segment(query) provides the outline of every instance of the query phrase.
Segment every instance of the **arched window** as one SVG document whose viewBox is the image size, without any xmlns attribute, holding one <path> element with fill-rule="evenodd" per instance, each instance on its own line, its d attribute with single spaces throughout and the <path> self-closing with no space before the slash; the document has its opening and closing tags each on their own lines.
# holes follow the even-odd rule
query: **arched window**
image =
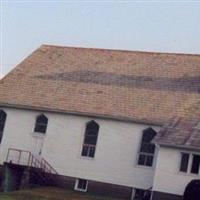
<svg viewBox="0 0 200 200">
<path fill-rule="evenodd" d="M 2 110 L 0 110 L 0 144 L 3 136 L 3 133 L 5 125 L 7 114 Z"/>
<path fill-rule="evenodd" d="M 152 166 L 153 165 L 153 161 L 155 149 L 155 144 L 152 144 L 151 142 L 152 140 L 156 135 L 157 134 L 156 131 L 149 127 L 150 128 L 145 129 L 143 132 L 142 140 L 139 152 L 138 161 L 138 165 L 148 166 Z"/>
<path fill-rule="evenodd" d="M 39 115 L 36 119 L 36 120 L 34 132 L 45 133 L 46 133 L 47 126 L 48 122 L 48 118 L 43 114 Z"/>
<path fill-rule="evenodd" d="M 86 125 L 86 127 L 84 139 L 82 150 L 82 156 L 89 157 L 94 157 L 96 148 L 97 141 L 99 129 L 99 125 L 94 121 L 93 120 L 89 122 Z"/>
</svg>

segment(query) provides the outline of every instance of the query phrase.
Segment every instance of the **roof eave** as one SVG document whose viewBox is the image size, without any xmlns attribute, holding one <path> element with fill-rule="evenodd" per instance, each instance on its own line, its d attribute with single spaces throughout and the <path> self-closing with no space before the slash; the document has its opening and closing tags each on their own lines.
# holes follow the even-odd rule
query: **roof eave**
<svg viewBox="0 0 200 200">
<path fill-rule="evenodd" d="M 162 142 L 156 142 L 154 143 L 162 147 L 174 148 L 179 149 L 184 149 L 192 151 L 200 151 L 200 147 L 192 146 L 184 145 L 170 144 Z"/>
<path fill-rule="evenodd" d="M 54 113 L 67 114 L 81 116 L 92 117 L 106 119 L 114 120 L 118 121 L 131 122 L 141 124 L 149 125 L 153 126 L 157 126 L 161 127 L 164 123 L 165 122 L 160 122 L 152 121 L 144 119 L 145 120 L 141 119 L 141 120 L 133 118 L 118 116 L 104 115 L 92 113 L 83 112 L 75 111 L 69 111 L 57 109 L 53 109 L 49 108 L 32 106 L 26 105 L 19 105 L 15 104 L 1 103 L 0 101 L 0 107 L 14 108 L 19 109 L 33 110 L 40 111 L 52 112 Z"/>
</svg>

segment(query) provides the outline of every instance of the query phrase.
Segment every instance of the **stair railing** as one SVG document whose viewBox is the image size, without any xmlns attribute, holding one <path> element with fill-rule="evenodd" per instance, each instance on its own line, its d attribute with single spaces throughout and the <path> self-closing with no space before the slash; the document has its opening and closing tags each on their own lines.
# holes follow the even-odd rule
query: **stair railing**
<svg viewBox="0 0 200 200">
<path fill-rule="evenodd" d="M 12 148 L 9 148 L 8 151 L 7 155 L 6 160 L 7 163 L 11 163 L 19 165 L 22 165 L 30 167 L 38 168 L 42 170 L 42 172 L 48 173 L 51 174 L 58 174 L 56 170 L 43 158 L 40 159 L 36 158 L 36 156 L 29 151 Z"/>
</svg>

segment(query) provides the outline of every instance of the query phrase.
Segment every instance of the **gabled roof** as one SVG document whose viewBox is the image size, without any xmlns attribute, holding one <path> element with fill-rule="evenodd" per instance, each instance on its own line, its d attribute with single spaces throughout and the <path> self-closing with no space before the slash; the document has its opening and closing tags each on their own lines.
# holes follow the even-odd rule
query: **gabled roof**
<svg viewBox="0 0 200 200">
<path fill-rule="evenodd" d="M 193 103 L 200 98 L 200 55 L 157 53 L 130 51 L 95 49 L 84 48 L 62 47 L 42 45 L 4 78 L 0 82 L 0 105 L 46 110 L 59 112 L 79 114 L 104 117 L 123 120 L 129 120 L 138 122 L 163 125 L 170 117 L 183 114 L 181 107 L 187 106 L 188 102 Z"/>
<path fill-rule="evenodd" d="M 154 141 L 155 142 L 162 145 L 173 146 L 188 148 L 200 149 L 200 98 L 199 101 L 190 107 L 188 107 L 185 111 L 185 115 L 180 117 L 178 116 L 169 120 L 169 122 L 164 125 L 158 134 Z"/>
</svg>

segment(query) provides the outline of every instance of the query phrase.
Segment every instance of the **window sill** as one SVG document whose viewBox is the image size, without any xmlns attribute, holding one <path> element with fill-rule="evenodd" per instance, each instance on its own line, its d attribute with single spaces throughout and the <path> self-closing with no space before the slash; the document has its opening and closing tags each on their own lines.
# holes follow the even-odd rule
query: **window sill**
<svg viewBox="0 0 200 200">
<path fill-rule="evenodd" d="M 154 170 L 154 167 L 152 166 L 138 165 L 137 163 L 136 168 L 142 169 L 153 170 Z"/>
<path fill-rule="evenodd" d="M 81 156 L 79 156 L 80 159 L 89 160 L 95 160 L 95 158 L 93 157 Z"/>
<path fill-rule="evenodd" d="M 45 138 L 46 135 L 42 133 L 36 132 L 32 132 L 30 133 L 33 137 L 40 138 Z"/>
<path fill-rule="evenodd" d="M 87 192 L 87 189 L 84 190 L 84 189 L 75 188 L 75 191 L 83 192 Z"/>
<path fill-rule="evenodd" d="M 200 174 L 195 174 L 191 173 L 181 172 L 180 171 L 176 173 L 179 175 L 186 176 L 195 177 L 199 177 L 200 175 Z"/>
</svg>

